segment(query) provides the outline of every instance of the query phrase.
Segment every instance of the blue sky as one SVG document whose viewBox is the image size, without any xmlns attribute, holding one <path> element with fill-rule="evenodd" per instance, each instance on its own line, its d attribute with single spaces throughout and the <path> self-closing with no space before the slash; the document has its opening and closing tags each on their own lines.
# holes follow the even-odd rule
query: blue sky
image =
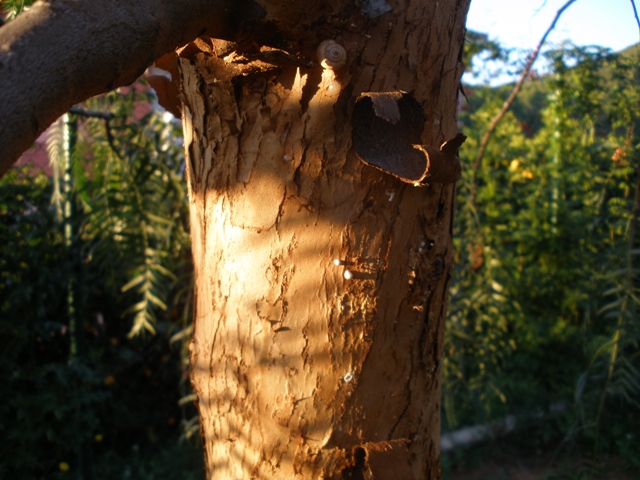
<svg viewBox="0 0 640 480">
<path fill-rule="evenodd" d="M 472 0 L 467 23 L 468 29 L 487 34 L 490 39 L 498 41 L 503 47 L 520 51 L 510 58 L 524 58 L 524 52 L 531 52 L 537 45 L 558 11 L 568 0 Z M 546 47 L 569 40 L 577 46 L 596 45 L 618 51 L 640 42 L 640 31 L 634 16 L 631 0 L 577 0 L 563 12 L 554 30 L 547 39 Z M 475 75 L 465 74 L 465 84 L 488 84 L 493 86 L 515 81 L 519 75 L 519 69 L 510 68 L 510 73 L 506 72 L 503 64 L 494 62 L 476 63 Z M 533 69 L 543 73 L 546 67 L 544 58 L 539 58 Z M 636 6 L 640 9 L 640 0 L 636 0 Z"/>
<path fill-rule="evenodd" d="M 557 43 L 567 39 L 578 45 L 600 45 L 618 51 L 636 43 L 640 42 L 640 31 L 636 22 L 630 0 L 576 0 L 563 14 L 548 40 Z M 469 29 L 488 34 L 491 39 L 497 40 L 506 47 L 515 47 L 527 49 L 533 49 L 551 23 L 558 10 L 567 0 L 472 0 L 467 25 Z M 636 0 L 636 5 L 640 10 L 640 0 Z"/>
</svg>

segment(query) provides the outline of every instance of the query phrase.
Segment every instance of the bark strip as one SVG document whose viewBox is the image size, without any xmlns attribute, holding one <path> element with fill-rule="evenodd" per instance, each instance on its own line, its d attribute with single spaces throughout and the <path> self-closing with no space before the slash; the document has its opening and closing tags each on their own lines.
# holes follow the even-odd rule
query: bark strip
<svg viewBox="0 0 640 480">
<path fill-rule="evenodd" d="M 404 182 L 419 185 L 437 183 L 453 183 L 459 178 L 461 171 L 458 150 L 467 137 L 460 133 L 453 138 L 443 143 L 440 149 L 427 145 L 420 145 L 420 137 L 425 121 L 420 104 L 408 93 L 400 91 L 391 92 L 365 92 L 358 97 L 354 106 L 352 136 L 353 144 L 359 158 L 365 163 L 397 177 Z"/>
</svg>

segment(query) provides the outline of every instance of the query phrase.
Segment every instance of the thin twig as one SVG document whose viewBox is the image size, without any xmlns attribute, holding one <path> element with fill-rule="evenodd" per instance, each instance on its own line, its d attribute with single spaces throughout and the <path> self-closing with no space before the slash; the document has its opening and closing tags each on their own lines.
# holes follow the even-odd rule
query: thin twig
<svg viewBox="0 0 640 480">
<path fill-rule="evenodd" d="M 637 9 L 635 4 L 635 0 L 630 0 L 632 5 L 633 10 L 637 25 L 638 25 L 640 31 L 640 19 L 638 15 Z"/>
<path fill-rule="evenodd" d="M 85 117 L 92 118 L 99 118 L 107 120 L 110 120 L 114 118 L 113 114 L 109 112 L 102 112 L 82 109 L 82 108 L 73 106 L 69 109 L 69 113 Z"/>
<path fill-rule="evenodd" d="M 111 130 L 110 121 L 116 117 L 112 112 L 103 112 L 90 110 L 86 110 L 76 106 L 69 108 L 69 113 L 88 118 L 96 118 L 104 120 L 107 141 L 111 149 L 120 161 L 123 159 L 115 144 Z"/>
<path fill-rule="evenodd" d="M 562 14 L 568 7 L 577 0 L 568 0 L 557 12 L 554 19 L 535 49 L 531 54 L 521 75 L 513 90 L 508 98 L 504 103 L 500 111 L 492 120 L 487 131 L 481 141 L 476 158 L 473 165 L 472 198 L 475 199 L 475 191 L 477 176 L 484 154 L 490 139 L 497 126 L 512 104 L 520 91 L 525 80 L 529 74 L 533 65 L 537 58 L 543 45 Z"/>
</svg>

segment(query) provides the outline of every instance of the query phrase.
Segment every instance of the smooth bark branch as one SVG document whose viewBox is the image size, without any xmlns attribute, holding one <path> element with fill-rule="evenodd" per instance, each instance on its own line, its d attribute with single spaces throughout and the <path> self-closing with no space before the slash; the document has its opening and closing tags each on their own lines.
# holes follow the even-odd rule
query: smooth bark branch
<svg viewBox="0 0 640 480">
<path fill-rule="evenodd" d="M 13 163 L 53 121 L 75 104 L 90 97 L 133 82 L 157 58 L 204 33 L 220 37 L 229 36 L 240 17 L 253 15 L 257 11 L 248 7 L 254 2 L 230 0 L 140 0 L 133 2 L 126 0 L 55 0 L 51 2 L 37 2 L 26 12 L 0 28 L 0 177 L 4 174 Z"/>
</svg>

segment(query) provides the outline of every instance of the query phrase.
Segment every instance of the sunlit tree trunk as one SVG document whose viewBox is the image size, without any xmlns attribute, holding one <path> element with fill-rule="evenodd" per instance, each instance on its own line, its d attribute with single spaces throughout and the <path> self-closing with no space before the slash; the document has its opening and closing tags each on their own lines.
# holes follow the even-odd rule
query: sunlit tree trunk
<svg viewBox="0 0 640 480">
<path fill-rule="evenodd" d="M 425 114 L 421 143 L 438 146 L 456 133 L 457 90 L 462 69 L 459 58 L 469 0 L 406 0 L 384 14 L 385 1 L 282 2 L 286 7 L 265 6 L 266 18 L 246 32 L 243 43 L 201 40 L 184 51 L 180 62 L 195 274 L 195 331 L 191 346 L 192 378 L 198 398 L 209 479 L 315 479 L 319 478 L 436 479 L 441 477 L 439 449 L 442 341 L 451 263 L 454 186 L 448 183 L 417 187 L 360 162 L 352 147 L 351 117 L 355 99 L 363 92 L 405 91 L 414 96 Z M 315 55 L 319 43 L 330 38 L 346 50 L 346 64 L 335 70 L 323 67 Z"/>
</svg>

